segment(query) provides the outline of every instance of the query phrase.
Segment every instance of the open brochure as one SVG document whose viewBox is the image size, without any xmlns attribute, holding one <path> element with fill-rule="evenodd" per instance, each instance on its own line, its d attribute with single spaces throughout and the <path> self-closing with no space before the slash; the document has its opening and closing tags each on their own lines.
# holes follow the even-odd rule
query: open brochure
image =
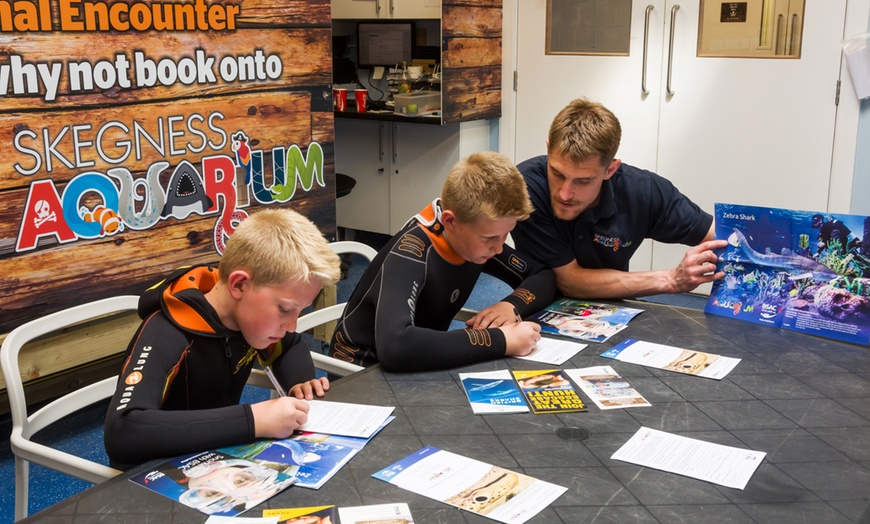
<svg viewBox="0 0 870 524">
<path fill-rule="evenodd" d="M 556 485 L 469 458 L 431 447 L 426 447 L 408 456 L 371 476 L 410 491 L 489 518 L 507 524 L 522 524 L 540 512 L 565 492 L 567 488 Z"/>
<path fill-rule="evenodd" d="M 726 273 L 724 278 L 714 282 L 705 310 L 708 313 L 864 345 L 870 344 L 870 242 L 865 237 L 870 231 L 870 217 L 864 216 L 721 204 L 715 204 L 716 239 L 728 239 L 729 244 L 719 256 L 717 270 Z"/>
<path fill-rule="evenodd" d="M 631 386 L 627 380 L 621 377 L 609 366 L 597 366 L 578 369 L 564 369 L 565 372 L 578 386 L 599 408 L 603 410 L 632 407 L 647 407 L 652 405 Z"/>
<path fill-rule="evenodd" d="M 612 455 L 611 459 L 623 461 L 690 477 L 742 490 L 761 463 L 766 453 L 705 442 L 644 427 L 641 427 L 630 440 Z"/>
<path fill-rule="evenodd" d="M 286 473 L 295 475 L 296 479 L 295 485 L 303 488 L 318 489 L 333 476 L 368 443 L 371 438 L 349 437 L 308 432 L 297 432 L 288 439 L 276 440 L 260 440 L 245 444 L 222 448 L 217 451 L 258 463 Z M 396 417 L 390 416 L 379 430 Z"/>
<path fill-rule="evenodd" d="M 131 477 L 130 481 L 206 514 L 231 517 L 239 514 L 270 498 L 295 482 L 294 474 L 271 468 L 260 464 L 215 451 L 208 451 L 178 457 L 165 462 L 150 470 Z"/>
<path fill-rule="evenodd" d="M 728 357 L 660 344 L 640 341 L 632 339 L 626 339 L 600 355 L 604 357 L 655 368 L 720 380 L 726 376 L 739 363 L 740 359 Z"/>
<path fill-rule="evenodd" d="M 524 400 L 524 396 L 515 382 L 509 370 L 497 370 L 499 371 L 464 373 L 459 374 L 460 381 L 472 408 L 474 414 L 519 413 L 525 413 L 529 411 Z"/>
<path fill-rule="evenodd" d="M 644 310 L 638 309 L 614 306 L 606 304 L 563 298 L 554 302 L 541 311 L 531 316 L 528 320 L 541 323 L 541 330 L 544 334 L 594 342 L 603 342 L 627 327 L 628 322 Z"/>
</svg>

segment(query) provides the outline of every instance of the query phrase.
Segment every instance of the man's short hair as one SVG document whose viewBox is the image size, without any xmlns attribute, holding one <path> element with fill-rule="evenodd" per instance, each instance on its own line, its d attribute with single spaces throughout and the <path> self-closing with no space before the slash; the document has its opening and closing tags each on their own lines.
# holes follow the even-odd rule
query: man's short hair
<svg viewBox="0 0 870 524">
<path fill-rule="evenodd" d="M 452 211 L 461 222 L 472 223 L 481 218 L 491 219 L 512 218 L 525 221 L 534 211 L 522 176 L 512 161 L 505 156 L 494 152 L 481 152 L 472 154 L 458 162 L 451 170 L 442 189 L 441 200 L 442 209 Z"/>
<path fill-rule="evenodd" d="M 323 286 L 334 285 L 340 277 L 340 259 L 333 251 L 315 224 L 298 212 L 285 208 L 272 208 L 255 211 L 237 227 L 227 242 L 227 248 L 219 263 L 219 277 L 224 283 L 232 271 L 242 269 L 248 271 L 255 286 L 281 286 L 294 279 L 306 283 L 316 278 Z"/>
<path fill-rule="evenodd" d="M 615 157 L 621 140 L 621 126 L 615 115 L 602 105 L 584 98 L 579 98 L 571 102 L 557 114 L 550 127 L 548 138 L 548 153 L 556 153 L 575 163 L 584 162 L 597 157 L 603 166 L 609 165 Z"/>
</svg>

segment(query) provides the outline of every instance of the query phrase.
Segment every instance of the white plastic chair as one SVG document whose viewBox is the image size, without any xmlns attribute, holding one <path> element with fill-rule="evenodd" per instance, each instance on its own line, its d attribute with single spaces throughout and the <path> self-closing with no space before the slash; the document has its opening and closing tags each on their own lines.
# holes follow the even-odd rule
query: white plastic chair
<svg viewBox="0 0 870 524">
<path fill-rule="evenodd" d="M 14 512 L 16 521 L 26 517 L 28 511 L 29 463 L 32 462 L 92 483 L 98 483 L 117 475 L 120 471 L 33 441 L 30 437 L 51 424 L 83 408 L 110 397 L 114 394 L 118 376 L 110 377 L 62 396 L 28 416 L 27 403 L 18 361 L 19 353 L 24 345 L 37 338 L 77 324 L 115 313 L 136 312 L 139 296 L 127 295 L 108 298 L 73 307 L 35 319 L 20 326 L 9 333 L 0 348 L 0 365 L 6 384 L 12 420 L 10 443 L 15 459 L 15 505 Z"/>
</svg>

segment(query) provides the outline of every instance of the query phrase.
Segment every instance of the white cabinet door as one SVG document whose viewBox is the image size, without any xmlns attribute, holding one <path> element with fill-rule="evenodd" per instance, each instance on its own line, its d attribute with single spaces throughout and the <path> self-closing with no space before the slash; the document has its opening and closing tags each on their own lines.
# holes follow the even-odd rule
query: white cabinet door
<svg viewBox="0 0 870 524">
<path fill-rule="evenodd" d="M 460 151 L 460 124 L 441 126 L 418 124 L 392 123 L 392 148 L 390 179 L 390 199 L 391 203 L 390 224 L 391 233 L 397 232 L 408 220 L 441 194 L 443 184 L 449 171 L 459 159 Z"/>
<path fill-rule="evenodd" d="M 441 3 L 433 0 L 331 0 L 332 19 L 441 19 Z"/>
<path fill-rule="evenodd" d="M 517 56 L 516 161 L 545 152 L 546 133 L 554 115 L 571 100 L 582 95 L 609 107 L 622 122 L 623 138 L 618 157 L 627 163 L 656 171 L 667 178 L 710 213 L 714 202 L 723 202 L 826 211 L 830 182 L 836 109 L 835 101 L 847 0 L 806 2 L 802 50 L 800 59 L 716 58 L 697 56 L 700 0 L 632 1 L 629 56 L 545 55 L 547 0 L 517 1 Z M 651 255 L 647 242 L 632 261 L 632 269 L 663 268 L 675 266 L 685 247 L 654 245 Z M 673 53 L 669 43 L 673 32 Z"/>
<path fill-rule="evenodd" d="M 448 172 L 460 157 L 460 125 L 434 125 L 372 121 L 339 118 L 335 120 L 335 171 L 353 177 L 357 183 L 349 195 L 336 199 L 336 219 L 338 226 L 393 235 L 414 215 L 439 196 Z"/>
<path fill-rule="evenodd" d="M 335 171 L 350 176 L 356 180 L 356 184 L 351 193 L 336 200 L 336 221 L 338 226 L 382 233 L 390 233 L 390 179 L 388 170 L 390 153 L 389 148 L 390 123 L 340 118 L 335 118 Z"/>
</svg>

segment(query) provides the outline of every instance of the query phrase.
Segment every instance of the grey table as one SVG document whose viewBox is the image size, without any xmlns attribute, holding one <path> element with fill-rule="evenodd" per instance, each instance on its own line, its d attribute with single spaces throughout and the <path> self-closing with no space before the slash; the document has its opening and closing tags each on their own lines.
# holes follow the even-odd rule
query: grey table
<svg viewBox="0 0 870 524">
<path fill-rule="evenodd" d="M 647 310 L 631 321 L 628 328 L 603 344 L 592 343 L 562 368 L 611 365 L 651 402 L 653 407 L 600 411 L 593 404 L 585 414 L 473 416 L 458 380 L 459 371 L 542 368 L 542 364 L 508 359 L 447 371 L 410 374 L 386 373 L 376 367 L 336 382 L 327 399 L 396 406 L 396 419 L 319 491 L 291 488 L 244 515 L 260 516 L 259 509 L 333 504 L 337 507 L 403 501 L 409 503 L 417 524 L 493 522 L 371 478 L 371 474 L 428 444 L 568 487 L 568 491 L 530 523 L 632 522 L 777 523 L 808 522 L 870 522 L 870 349 L 706 314 L 701 311 L 637 302 L 629 304 Z M 767 456 L 744 490 L 737 490 L 609 459 L 641 425 L 721 444 L 765 451 Z M 28 522 L 202 523 L 207 517 L 137 486 L 122 476 L 97 486 L 29 518 Z M 603 359 L 598 355 L 626 337 L 667 344 L 743 359 L 734 371 L 719 382 Z M 590 437 L 580 442 L 557 437 L 556 429 L 567 426 L 587 429 Z"/>
</svg>

